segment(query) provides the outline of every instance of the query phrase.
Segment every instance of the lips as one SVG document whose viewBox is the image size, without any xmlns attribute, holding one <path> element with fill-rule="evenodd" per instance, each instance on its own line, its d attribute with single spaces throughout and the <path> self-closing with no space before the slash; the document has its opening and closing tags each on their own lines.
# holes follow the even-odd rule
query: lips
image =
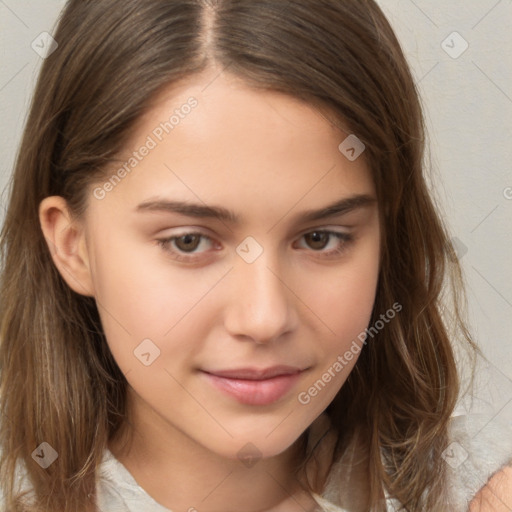
<svg viewBox="0 0 512 512">
<path fill-rule="evenodd" d="M 202 373 L 213 387 L 241 403 L 248 405 L 268 405 L 273 403 L 284 397 L 295 385 L 300 378 L 303 372 L 300 368 L 281 365 L 262 369 L 249 368 L 231 369 L 227 370 L 203 371 Z"/>
</svg>

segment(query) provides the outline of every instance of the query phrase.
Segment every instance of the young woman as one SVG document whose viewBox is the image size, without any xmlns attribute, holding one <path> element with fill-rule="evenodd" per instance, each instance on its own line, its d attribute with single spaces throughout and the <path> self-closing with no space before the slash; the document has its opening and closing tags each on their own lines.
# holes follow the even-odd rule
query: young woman
<svg viewBox="0 0 512 512">
<path fill-rule="evenodd" d="M 160 0 L 70 0 L 53 35 L 60 46 L 44 62 L 17 162 L 2 236 L 1 327 L 1 481 L 5 511 L 237 511 L 451 511 L 484 510 L 506 500 L 509 456 L 504 430 L 476 437 L 469 426 L 450 418 L 460 391 L 451 328 L 471 355 L 478 351 L 462 321 L 460 267 L 424 181 L 422 112 L 413 79 L 394 33 L 375 2 L 355 0 L 240 1 Z M 454 301 L 442 296 L 444 284 Z"/>
</svg>

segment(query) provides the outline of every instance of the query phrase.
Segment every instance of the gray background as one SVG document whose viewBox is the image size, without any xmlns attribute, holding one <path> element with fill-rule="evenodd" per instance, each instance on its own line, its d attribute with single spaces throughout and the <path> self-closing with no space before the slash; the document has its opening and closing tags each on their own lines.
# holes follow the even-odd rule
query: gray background
<svg viewBox="0 0 512 512">
<path fill-rule="evenodd" d="M 512 424 L 512 181 L 511 165 L 512 147 L 512 0 L 379 0 L 381 5 L 395 29 L 410 62 L 423 99 L 430 142 L 428 161 L 433 167 L 433 190 L 441 205 L 457 247 L 467 280 L 471 328 L 491 363 L 480 363 L 477 394 L 473 407 L 476 412 L 484 412 Z M 41 58 L 30 46 L 45 31 L 51 33 L 59 12 L 64 4 L 63 0 L 0 0 L 0 151 L 1 222 L 3 218 L 8 183 Z M 467 400 L 461 402 L 457 412 L 464 413 L 469 407 Z"/>
</svg>

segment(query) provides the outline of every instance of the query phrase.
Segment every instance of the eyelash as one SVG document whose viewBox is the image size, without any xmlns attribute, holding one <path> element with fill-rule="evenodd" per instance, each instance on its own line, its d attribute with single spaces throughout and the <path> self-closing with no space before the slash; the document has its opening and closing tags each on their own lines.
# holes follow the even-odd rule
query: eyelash
<svg viewBox="0 0 512 512">
<path fill-rule="evenodd" d="M 169 249 L 169 245 L 176 240 L 184 237 L 188 235 L 194 236 L 198 236 L 209 241 L 214 242 L 210 237 L 199 232 L 187 232 L 180 235 L 177 235 L 163 239 L 158 239 L 157 241 L 159 246 L 165 251 L 171 253 L 176 260 L 191 263 L 197 261 L 203 253 L 188 253 L 180 252 L 180 250 Z M 305 233 L 300 237 L 301 239 L 306 236 L 314 233 L 319 234 L 325 234 L 339 239 L 341 245 L 338 245 L 337 248 L 329 251 L 311 249 L 312 252 L 321 254 L 325 258 L 332 258 L 342 254 L 349 248 L 347 247 L 354 242 L 355 238 L 353 234 L 320 229 Z M 191 256 L 194 254 L 199 254 L 195 256 Z M 183 256 L 183 254 L 187 254 L 187 256 Z"/>
</svg>

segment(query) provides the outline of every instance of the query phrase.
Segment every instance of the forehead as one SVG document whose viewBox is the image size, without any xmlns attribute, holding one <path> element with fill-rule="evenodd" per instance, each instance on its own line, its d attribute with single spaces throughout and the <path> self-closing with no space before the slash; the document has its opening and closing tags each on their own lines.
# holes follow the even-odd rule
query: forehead
<svg viewBox="0 0 512 512">
<path fill-rule="evenodd" d="M 132 141 L 159 129 L 159 124 L 171 121 L 173 137 L 165 137 L 170 145 L 181 134 L 190 139 L 193 134 L 195 145 L 231 140 L 234 146 L 238 142 L 246 142 L 255 136 L 253 146 L 259 143 L 259 149 L 286 144 L 286 135 L 289 141 L 300 140 L 302 148 L 306 141 L 306 151 L 323 141 L 327 144 L 349 134 L 343 128 L 343 120 L 336 119 L 337 128 L 327 117 L 334 118 L 327 110 L 276 91 L 252 88 L 241 79 L 225 73 L 217 74 L 206 72 L 169 85 L 158 93 L 150 102 L 148 110 L 138 121 L 134 127 Z M 187 104 L 193 98 L 198 104 L 192 108 L 188 108 Z M 280 135 L 278 139 L 270 138 L 277 133 Z M 259 139 L 258 135 L 264 135 L 264 140 Z"/>
<path fill-rule="evenodd" d="M 300 201 L 306 209 L 330 203 L 344 196 L 373 192 L 373 186 L 363 154 L 352 162 L 339 148 L 350 134 L 335 126 L 314 106 L 282 93 L 251 88 L 236 78 L 222 74 L 200 76 L 174 84 L 163 90 L 153 100 L 149 109 L 136 123 L 130 142 L 119 156 L 118 167 L 128 163 L 122 180 L 108 196 L 111 202 L 121 201 L 132 206 L 157 195 L 216 204 L 230 203 L 231 210 L 251 208 L 261 202 L 277 207 L 268 209 L 269 216 L 282 214 L 282 209 Z M 111 174 L 116 172 L 116 167 L 112 167 Z"/>
</svg>

